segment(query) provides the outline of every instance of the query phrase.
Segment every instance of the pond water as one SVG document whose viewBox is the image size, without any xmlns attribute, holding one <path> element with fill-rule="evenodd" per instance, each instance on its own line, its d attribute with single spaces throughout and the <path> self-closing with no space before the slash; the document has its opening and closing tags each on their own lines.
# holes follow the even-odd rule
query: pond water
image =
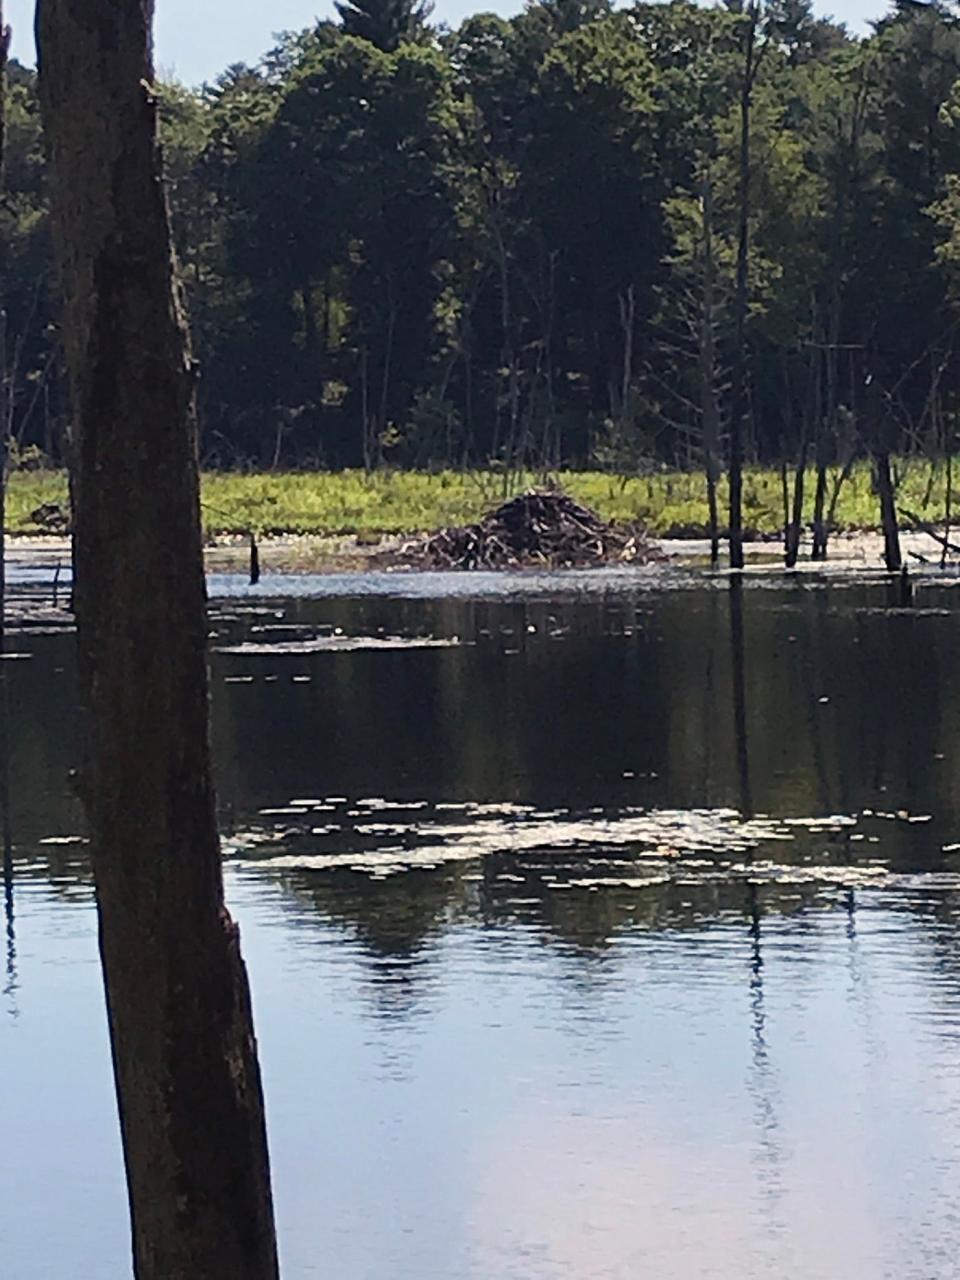
<svg viewBox="0 0 960 1280">
<path fill-rule="evenodd" d="M 683 574 L 543 578 L 299 581 L 296 597 L 267 598 L 220 579 L 211 612 L 214 720 L 229 900 L 242 925 L 264 1070 L 284 1277 L 403 1280 L 698 1280 L 705 1277 L 939 1280 L 955 1273 L 960 1233 L 960 709 L 960 596 L 949 582 L 925 584 L 913 612 L 894 610 L 878 581 L 748 579 L 741 589 Z M 126 1212 L 82 823 L 66 779 L 80 748 L 72 637 L 53 625 L 17 633 L 9 680 L 13 846 L 0 1011 L 0 1207 L 4 1274 L 18 1280 L 129 1275 Z"/>
</svg>

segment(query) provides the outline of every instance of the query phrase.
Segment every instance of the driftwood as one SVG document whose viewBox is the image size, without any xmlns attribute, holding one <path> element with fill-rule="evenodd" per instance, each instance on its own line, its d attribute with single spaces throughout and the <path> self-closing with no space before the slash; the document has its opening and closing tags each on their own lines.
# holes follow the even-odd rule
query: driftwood
<svg viewBox="0 0 960 1280">
<path fill-rule="evenodd" d="M 399 560 L 413 568 L 456 570 L 538 567 L 559 568 L 596 566 L 613 563 L 643 564 L 660 558 L 660 551 L 640 524 L 610 523 L 562 492 L 532 490 L 508 501 L 473 525 L 446 528 L 400 548 Z"/>
<path fill-rule="evenodd" d="M 71 527 L 71 519 L 68 507 L 59 503 L 54 502 L 42 504 L 29 513 L 31 522 L 45 532 L 61 534 L 69 532 Z"/>
<path fill-rule="evenodd" d="M 901 513 L 910 520 L 912 524 L 928 536 L 946 552 L 952 552 L 960 555 L 960 545 L 951 541 L 946 537 L 937 532 L 934 526 L 920 516 L 901 507 Z"/>
</svg>

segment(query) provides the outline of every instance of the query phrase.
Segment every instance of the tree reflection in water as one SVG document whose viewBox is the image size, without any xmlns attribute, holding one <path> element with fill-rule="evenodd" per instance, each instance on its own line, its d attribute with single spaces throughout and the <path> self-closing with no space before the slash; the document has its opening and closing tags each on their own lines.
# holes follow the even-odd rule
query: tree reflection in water
<svg viewBox="0 0 960 1280">
<path fill-rule="evenodd" d="M 16 953 L 15 906 L 14 899 L 14 855 L 12 834 L 10 768 L 10 735 L 9 731 L 10 699 L 7 675 L 8 663 L 0 660 L 0 839 L 2 851 L 5 939 L 5 975 L 3 992 L 11 1013 L 16 1016 L 18 979 Z"/>
</svg>

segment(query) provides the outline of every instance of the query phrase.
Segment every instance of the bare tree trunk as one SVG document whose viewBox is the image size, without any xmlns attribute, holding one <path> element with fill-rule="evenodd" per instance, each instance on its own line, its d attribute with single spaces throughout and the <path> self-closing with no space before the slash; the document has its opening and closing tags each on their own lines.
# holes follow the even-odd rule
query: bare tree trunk
<svg viewBox="0 0 960 1280">
<path fill-rule="evenodd" d="M 378 469 L 383 465 L 383 457 L 384 438 L 387 427 L 387 419 L 397 316 L 397 304 L 394 294 L 392 277 L 388 278 L 387 319 L 382 370 L 375 458 Z"/>
<path fill-rule="evenodd" d="M 5 992 L 12 997 L 16 987 L 16 956 L 14 910 L 14 869 L 10 804 L 9 741 L 9 690 L 7 682 L 7 663 L 2 661 L 6 639 L 6 497 L 7 491 L 10 405 L 12 394 L 10 375 L 7 362 L 6 321 L 6 297 L 0 300 L 0 360 L 3 364 L 0 368 L 0 845 L 2 849 L 2 862 L 7 954 Z M 5 194 L 6 117 L 7 67 L 11 33 L 5 22 L 4 1 L 0 0 L 0 195 Z"/>
<path fill-rule="evenodd" d="M 720 419 L 716 388 L 716 331 L 715 265 L 713 247 L 713 191 L 711 178 L 707 173 L 702 184 L 703 290 L 699 351 L 700 371 L 700 392 L 703 448 L 707 487 L 711 557 L 711 567 L 716 568 L 719 562 L 719 547 L 720 543 L 717 489 L 719 477 Z"/>
<path fill-rule="evenodd" d="M 899 538 L 899 530 L 895 494 L 890 463 L 889 453 L 884 450 L 878 453 L 875 460 L 876 485 L 880 501 L 882 527 L 884 539 L 884 554 L 885 566 L 889 572 L 900 572 L 903 564 Z"/>
<path fill-rule="evenodd" d="M 788 504 L 785 531 L 785 568 L 794 569 L 798 561 L 802 536 L 807 467 L 812 424 L 818 422 L 820 410 L 819 361 L 817 353 L 812 353 L 806 368 L 806 385 L 793 483 L 792 507 Z M 814 306 L 813 315 L 813 332 L 816 333 L 816 310 Z"/>
<path fill-rule="evenodd" d="M 798 561 L 802 533 L 805 484 L 811 409 L 811 393 L 814 389 L 815 379 L 811 376 L 812 370 L 808 369 L 808 387 L 801 419 L 800 437 L 798 445 L 798 453 L 793 480 L 792 503 L 789 495 L 786 463 L 784 471 L 785 535 L 784 542 L 784 559 L 786 569 L 794 569 Z M 816 413 L 816 406 L 812 406 L 812 412 Z"/>
<path fill-rule="evenodd" d="M 813 517 L 813 542 L 811 556 L 812 560 L 826 560 L 827 554 L 828 536 L 825 515 L 827 492 L 827 462 L 823 437 L 823 428 L 821 424 L 818 431 L 817 450 L 817 467 Z"/>
<path fill-rule="evenodd" d="M 831 442 L 827 424 L 834 425 L 836 419 L 824 408 L 821 377 L 821 354 L 815 351 L 814 356 L 813 400 L 816 476 L 816 481 L 812 525 L 813 534 L 811 556 L 813 561 L 826 560 L 829 534 L 826 512 L 828 497 L 828 470 Z M 823 331 L 817 323 L 814 327 L 815 336 Z M 822 359 L 829 362 L 829 354 L 824 352 Z M 828 383 L 831 376 L 828 369 Z"/>
<path fill-rule="evenodd" d="M 501 366 L 508 374 L 509 425 L 503 473 L 503 495 L 507 495 L 510 490 L 510 477 L 517 445 L 520 394 L 518 360 L 513 331 L 514 327 L 509 271 L 509 259 L 499 222 L 495 213 L 491 219 L 491 226 L 497 253 L 497 268 L 499 276 L 501 309 L 501 339 L 502 343 Z M 501 419 L 500 398 L 498 393 L 497 398 L 493 439 L 491 453 L 495 460 L 498 454 L 501 435 Z"/>
<path fill-rule="evenodd" d="M 209 745 L 205 590 L 201 551 L 193 368 L 175 277 L 158 148 L 150 37 L 153 0 L 39 0 L 37 25 L 41 100 L 49 155 L 54 227 L 65 292 L 64 332 L 76 430 L 76 601 L 82 689 L 88 711 L 88 756 L 80 780 L 90 828 L 105 986 L 131 1213 L 135 1274 L 139 1280 L 274 1280 L 278 1273 L 261 1087 L 247 981 L 236 927 L 225 909 Z"/>
<path fill-rule="evenodd" d="M 635 289 L 632 282 L 624 294 L 619 294 L 618 299 L 621 327 L 624 343 L 620 397 L 620 416 L 623 424 L 627 426 L 633 377 L 633 355 L 635 324 Z"/>
<path fill-rule="evenodd" d="M 364 471 L 370 472 L 373 466 L 372 433 L 369 408 L 369 389 L 368 356 L 366 345 L 363 345 L 360 350 L 361 411 L 362 423 L 362 443 Z"/>
<path fill-rule="evenodd" d="M 792 504 L 786 538 L 785 555 L 785 568 L 795 568 L 798 561 L 803 523 L 805 476 L 807 457 L 807 446 L 805 438 L 802 442 L 794 478 Z"/>
<path fill-rule="evenodd" d="M 840 296 L 838 278 L 836 272 L 832 290 L 824 360 L 826 388 L 826 403 L 822 404 L 822 398 L 818 385 L 817 402 L 817 483 L 814 514 L 812 560 L 826 560 L 832 523 L 832 511 L 827 513 L 828 467 L 831 450 L 836 450 L 838 443 L 838 348 L 840 332 Z M 838 486 L 844 481 L 838 478 Z"/>
<path fill-rule="evenodd" d="M 945 458 L 945 467 L 944 534 L 945 543 L 941 553 L 941 568 L 946 566 L 947 546 L 951 533 L 953 492 L 952 423 L 944 416 L 943 425 L 943 446 Z"/>
<path fill-rule="evenodd" d="M 744 567 L 742 504 L 743 427 L 747 403 L 746 325 L 749 302 L 748 276 L 751 179 L 751 141 L 750 134 L 753 86 L 756 70 L 756 40 L 759 17 L 758 5 L 755 1 L 748 7 L 745 34 L 744 62 L 740 96 L 739 229 L 734 306 L 734 358 L 730 429 L 729 485 L 730 491 L 729 526 L 730 566 L 738 570 Z"/>
<path fill-rule="evenodd" d="M 6 297 L 0 300 L 0 327 L 2 331 L 0 381 L 0 656 L 5 646 L 6 580 L 6 500 L 8 465 L 10 403 L 12 396 L 7 358 Z M 6 121 L 7 66 L 10 42 L 10 29 L 6 27 L 3 0 L 0 0 L 0 193 L 5 192 Z M 0 680 L 5 679 L 5 673 L 0 671 Z"/>
</svg>

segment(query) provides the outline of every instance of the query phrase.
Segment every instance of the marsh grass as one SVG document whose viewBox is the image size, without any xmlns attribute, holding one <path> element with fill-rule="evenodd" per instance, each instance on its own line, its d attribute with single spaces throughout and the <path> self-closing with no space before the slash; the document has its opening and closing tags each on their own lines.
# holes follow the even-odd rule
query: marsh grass
<svg viewBox="0 0 960 1280">
<path fill-rule="evenodd" d="M 380 534 L 421 531 L 474 521 L 504 499 L 504 478 L 493 472 L 415 472 L 351 470 L 333 473 L 210 473 L 203 476 L 203 520 L 207 534 L 238 534 L 253 530 L 260 535 L 297 534 L 355 534 L 370 538 Z M 641 521 L 657 536 L 697 536 L 707 529 L 706 483 L 700 473 L 667 472 L 628 478 L 597 472 L 563 472 L 551 477 L 572 495 L 608 519 Z M 9 482 L 7 528 L 13 534 L 41 533 L 30 514 L 43 503 L 66 503 L 67 489 L 64 473 L 44 471 L 16 472 Z M 744 526 L 755 534 L 776 534 L 783 523 L 780 475 L 773 469 L 750 468 L 745 474 Z M 837 510 L 837 528 L 842 530 L 878 528 L 879 509 L 867 463 L 856 467 L 842 491 Z M 942 470 L 934 479 L 927 502 L 929 463 L 913 461 L 901 463 L 900 503 L 934 523 L 943 517 L 945 480 Z M 537 482 L 533 474 L 512 479 L 511 493 Z M 726 484 L 720 483 L 721 511 L 726 506 Z M 814 478 L 811 472 L 806 487 L 812 496 Z"/>
</svg>

